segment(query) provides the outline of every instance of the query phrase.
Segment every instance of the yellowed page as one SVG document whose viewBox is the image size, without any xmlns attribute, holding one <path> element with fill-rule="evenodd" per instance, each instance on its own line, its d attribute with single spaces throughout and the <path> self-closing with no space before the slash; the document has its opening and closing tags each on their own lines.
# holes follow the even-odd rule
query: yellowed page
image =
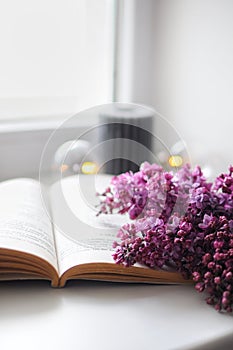
<svg viewBox="0 0 233 350">
<path fill-rule="evenodd" d="M 98 199 L 95 194 L 97 190 L 101 191 L 108 185 L 111 177 L 103 175 L 94 176 L 88 175 L 82 175 L 65 178 L 51 188 L 50 196 L 51 208 L 53 217 L 54 229 L 58 259 L 59 273 L 61 275 L 70 268 L 79 264 L 94 262 L 114 262 L 112 258 L 112 244 L 116 237 L 117 230 L 128 218 L 116 214 L 112 215 L 101 215 L 97 217 L 96 214 L 99 210 L 94 206 L 98 203 Z"/>
<path fill-rule="evenodd" d="M 37 256 L 49 262 L 57 271 L 57 262 L 54 239 L 52 226 L 42 201 L 41 196 L 40 183 L 32 179 L 14 179 L 0 183 L 0 247 L 3 248 L 12 249 L 32 254 Z"/>
</svg>

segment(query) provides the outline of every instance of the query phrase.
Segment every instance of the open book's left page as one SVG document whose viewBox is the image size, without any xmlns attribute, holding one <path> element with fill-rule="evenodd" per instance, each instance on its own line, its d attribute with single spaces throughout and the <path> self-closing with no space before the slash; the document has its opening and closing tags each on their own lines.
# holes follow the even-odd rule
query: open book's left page
<svg viewBox="0 0 233 350">
<path fill-rule="evenodd" d="M 33 255 L 48 262 L 57 272 L 57 261 L 52 226 L 49 217 L 42 202 L 41 196 L 40 185 L 38 182 L 32 179 L 14 179 L 0 183 L 0 249 L 9 249 Z"/>
<path fill-rule="evenodd" d="M 112 247 L 112 243 L 116 238 L 117 228 L 125 222 L 127 218 L 119 214 L 111 215 L 96 216 L 98 209 L 96 206 L 100 201 L 96 196 L 96 191 L 102 192 L 110 182 L 110 176 L 101 174 L 97 176 L 91 175 L 83 175 L 67 177 L 56 183 L 50 188 L 50 200 L 53 219 L 53 225 L 57 251 L 59 270 L 59 275 L 61 276 L 72 267 L 84 264 L 96 263 L 111 263 L 115 265 L 112 256 L 113 252 Z"/>
</svg>

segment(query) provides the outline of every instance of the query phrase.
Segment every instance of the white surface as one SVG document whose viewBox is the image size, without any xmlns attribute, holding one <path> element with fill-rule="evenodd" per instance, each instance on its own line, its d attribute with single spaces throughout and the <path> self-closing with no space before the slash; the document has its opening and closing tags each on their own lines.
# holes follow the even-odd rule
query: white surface
<svg viewBox="0 0 233 350">
<path fill-rule="evenodd" d="M 1 282 L 0 289 L 0 345 L 2 350 L 25 349 L 55 349 L 59 350 L 68 349 L 99 349 L 103 350 L 116 349 L 186 349 L 231 349 L 230 345 L 233 341 L 233 317 L 218 313 L 204 302 L 202 294 L 198 294 L 191 286 L 126 285 L 119 284 L 71 281 L 64 289 L 53 289 L 45 282 L 27 282 Z"/>
</svg>

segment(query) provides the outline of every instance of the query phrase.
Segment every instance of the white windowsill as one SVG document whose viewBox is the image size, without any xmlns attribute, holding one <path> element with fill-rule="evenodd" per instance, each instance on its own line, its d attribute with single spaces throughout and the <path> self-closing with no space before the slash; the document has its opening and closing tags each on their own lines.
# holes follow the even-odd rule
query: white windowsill
<svg viewBox="0 0 233 350">
<path fill-rule="evenodd" d="M 76 96 L 58 97 L 41 97 L 19 98 L 0 98 L 0 135 L 4 133 L 26 132 L 30 131 L 51 130 L 51 131 L 62 125 L 66 120 L 95 105 L 95 101 L 91 104 L 83 100 L 81 104 L 79 100 Z M 90 123 L 78 116 L 78 125 L 81 127 L 85 126 Z M 106 101 L 102 102 L 106 104 Z"/>
<path fill-rule="evenodd" d="M 0 134 L 7 133 L 26 132 L 30 131 L 49 130 L 53 130 L 60 126 L 68 117 L 74 114 L 65 114 L 63 115 L 56 115 L 56 118 L 54 115 L 40 116 L 34 116 L 30 118 L 23 118 L 25 117 L 14 119 L 16 120 L 8 121 L 1 121 L 1 123 Z"/>
</svg>

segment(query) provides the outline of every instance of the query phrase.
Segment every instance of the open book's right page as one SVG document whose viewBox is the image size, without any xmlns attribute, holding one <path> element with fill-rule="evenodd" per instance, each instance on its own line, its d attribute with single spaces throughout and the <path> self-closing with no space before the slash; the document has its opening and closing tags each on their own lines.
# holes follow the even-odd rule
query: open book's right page
<svg viewBox="0 0 233 350">
<path fill-rule="evenodd" d="M 102 192 L 109 184 L 111 176 L 101 175 L 80 175 L 65 178 L 53 185 L 50 191 L 50 199 L 52 211 L 57 253 L 58 257 L 59 271 L 60 276 L 71 267 L 81 264 L 97 262 L 105 262 L 114 263 L 112 256 L 112 244 L 116 237 L 117 230 L 124 222 L 129 221 L 127 217 L 118 214 L 97 216 L 98 210 L 97 206 L 99 201 L 95 192 Z"/>
</svg>

